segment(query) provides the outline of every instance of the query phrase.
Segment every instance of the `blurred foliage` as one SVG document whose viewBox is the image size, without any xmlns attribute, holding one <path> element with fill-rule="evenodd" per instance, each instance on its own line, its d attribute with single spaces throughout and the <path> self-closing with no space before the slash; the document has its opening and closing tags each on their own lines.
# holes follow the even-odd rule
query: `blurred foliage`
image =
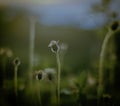
<svg viewBox="0 0 120 106">
<path fill-rule="evenodd" d="M 74 27 L 66 26 L 44 26 L 39 22 L 36 23 L 35 38 L 35 51 L 34 68 L 33 72 L 40 69 L 44 70 L 46 68 L 53 68 L 57 69 L 56 64 L 55 56 L 50 51 L 48 48 L 48 45 L 51 40 L 58 40 L 64 42 L 68 45 L 68 51 L 66 52 L 62 66 L 61 89 L 67 89 L 68 93 L 69 94 L 61 93 L 62 106 L 66 106 L 67 105 L 72 106 L 76 106 L 80 105 L 81 106 L 85 105 L 87 100 L 88 102 L 89 106 L 92 106 L 94 103 L 89 104 L 91 102 L 97 99 L 96 89 L 97 89 L 98 66 L 99 56 L 101 45 L 107 30 L 106 25 L 99 29 L 87 30 L 79 29 Z M 13 52 L 13 56 L 11 57 L 4 56 L 0 54 L 0 74 L 2 79 L 0 89 L 2 92 L 0 95 L 0 106 L 12 106 L 17 104 L 20 106 L 28 105 L 31 106 L 38 106 L 40 101 L 38 96 L 41 95 L 42 101 L 42 106 L 52 106 L 56 104 L 56 85 L 48 81 L 39 81 L 34 80 L 33 83 L 32 89 L 29 88 L 28 83 L 29 82 L 28 75 L 29 69 L 28 71 L 29 59 L 29 22 L 28 17 L 25 12 L 21 11 L 15 16 L 7 17 L 6 14 L 10 13 L 9 8 L 0 9 L 0 48 L 9 48 Z M 114 36 L 109 43 L 106 52 L 106 57 L 104 65 L 105 74 L 104 78 L 105 80 L 106 94 L 111 92 L 110 88 L 110 84 L 114 83 L 114 67 L 116 63 L 116 56 L 115 52 L 116 48 L 114 40 Z M 14 86 L 13 82 L 14 78 L 14 72 L 13 59 L 18 56 L 20 58 L 21 64 L 18 71 L 18 97 L 15 96 L 14 91 Z M 110 2 L 110 0 L 103 0 L 103 3 L 106 7 Z"/>
</svg>

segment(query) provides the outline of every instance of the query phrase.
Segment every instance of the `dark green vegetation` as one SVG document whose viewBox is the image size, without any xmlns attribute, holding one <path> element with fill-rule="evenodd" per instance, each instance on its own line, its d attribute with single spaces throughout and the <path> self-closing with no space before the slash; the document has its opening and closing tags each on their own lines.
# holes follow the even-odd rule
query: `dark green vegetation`
<svg viewBox="0 0 120 106">
<path fill-rule="evenodd" d="M 61 78 L 61 91 L 60 95 L 61 99 L 61 106 L 97 106 L 97 98 L 98 76 L 98 70 L 99 58 L 102 42 L 107 31 L 105 27 L 99 29 L 93 30 L 83 30 L 72 27 L 59 26 L 55 27 L 44 26 L 39 23 L 36 23 L 35 38 L 35 47 L 33 74 L 37 70 L 43 70 L 46 68 L 53 68 L 57 69 L 55 55 L 49 50 L 48 45 L 51 40 L 58 40 L 67 44 L 68 44 L 68 49 L 64 57 L 64 61 L 62 61 Z M 5 15 L 8 10 L 6 9 L 1 9 L 0 12 L 0 106 L 11 106 L 15 105 L 20 106 L 40 106 L 42 103 L 42 106 L 56 106 L 56 85 L 52 82 L 48 80 L 37 80 L 33 77 L 32 85 L 29 85 L 29 52 L 29 22 L 28 18 L 25 13 L 21 13 L 15 16 L 13 20 L 5 19 Z M 120 33 L 118 30 L 110 40 L 108 44 L 105 56 L 104 67 L 104 93 L 100 101 L 100 106 L 114 106 L 112 105 L 119 106 L 120 104 L 120 93 L 119 89 L 120 89 L 119 85 L 120 65 Z M 13 61 L 16 57 L 20 58 L 21 63 L 18 69 L 17 95 L 16 96 L 14 85 L 14 66 Z M 111 28 L 116 30 L 116 25 Z"/>
</svg>

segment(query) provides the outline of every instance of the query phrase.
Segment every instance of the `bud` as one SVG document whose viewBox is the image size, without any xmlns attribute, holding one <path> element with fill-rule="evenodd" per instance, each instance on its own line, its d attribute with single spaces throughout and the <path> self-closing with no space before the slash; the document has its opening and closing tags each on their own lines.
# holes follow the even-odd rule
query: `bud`
<svg viewBox="0 0 120 106">
<path fill-rule="evenodd" d="M 51 68 L 47 68 L 43 71 L 46 73 L 46 77 L 49 81 L 53 81 L 55 78 L 55 70 Z"/>
<path fill-rule="evenodd" d="M 41 70 L 37 71 L 35 73 L 35 79 L 38 80 L 43 80 L 45 75 L 43 71 Z"/>
<path fill-rule="evenodd" d="M 55 53 L 59 52 L 60 48 L 58 44 L 60 42 L 58 41 L 53 40 L 49 43 L 48 47 L 50 47 L 52 52 Z"/>
<path fill-rule="evenodd" d="M 20 64 L 20 59 L 18 57 L 14 59 L 13 62 L 13 63 L 15 66 L 19 66 Z"/>
<path fill-rule="evenodd" d="M 114 21 L 110 27 L 111 30 L 114 31 L 118 29 L 119 25 L 119 21 Z"/>
</svg>

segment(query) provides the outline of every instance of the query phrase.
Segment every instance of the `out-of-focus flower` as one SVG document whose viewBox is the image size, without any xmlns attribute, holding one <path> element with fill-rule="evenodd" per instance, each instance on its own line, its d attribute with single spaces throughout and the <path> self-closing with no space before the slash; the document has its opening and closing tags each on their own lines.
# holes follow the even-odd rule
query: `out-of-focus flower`
<svg viewBox="0 0 120 106">
<path fill-rule="evenodd" d="M 49 81 L 53 81 L 55 78 L 55 73 L 56 73 L 55 69 L 51 68 L 47 68 L 43 71 L 46 73 L 46 77 Z"/>
<path fill-rule="evenodd" d="M 16 66 L 19 66 L 20 64 L 21 63 L 19 58 L 17 57 L 13 60 L 13 64 Z"/>
<path fill-rule="evenodd" d="M 0 55 L 4 55 L 8 57 L 12 57 L 13 55 L 13 53 L 11 49 L 7 48 L 0 48 Z"/>
<path fill-rule="evenodd" d="M 95 84 L 95 79 L 90 75 L 88 75 L 88 83 L 91 85 Z"/>
<path fill-rule="evenodd" d="M 43 80 L 45 77 L 45 73 L 41 70 L 37 71 L 35 71 L 34 75 L 36 80 Z"/>
<path fill-rule="evenodd" d="M 6 54 L 8 57 L 12 57 L 13 55 L 13 53 L 11 49 L 7 48 L 6 49 Z"/>
<path fill-rule="evenodd" d="M 3 48 L 0 48 L 0 55 L 2 55 L 6 52 L 5 51 Z"/>
<path fill-rule="evenodd" d="M 115 21 L 111 24 L 110 28 L 113 32 L 114 31 L 118 29 L 119 25 L 119 21 Z"/>
<path fill-rule="evenodd" d="M 65 88 L 61 90 L 61 94 L 67 95 L 71 95 L 73 93 L 71 91 Z"/>
<path fill-rule="evenodd" d="M 52 52 L 55 53 L 59 52 L 60 48 L 59 43 L 58 45 L 59 41 L 52 40 L 49 44 L 48 47 L 50 47 Z"/>
<path fill-rule="evenodd" d="M 60 46 L 60 49 L 64 51 L 66 51 L 68 49 L 68 45 L 64 43 L 63 42 Z"/>
</svg>

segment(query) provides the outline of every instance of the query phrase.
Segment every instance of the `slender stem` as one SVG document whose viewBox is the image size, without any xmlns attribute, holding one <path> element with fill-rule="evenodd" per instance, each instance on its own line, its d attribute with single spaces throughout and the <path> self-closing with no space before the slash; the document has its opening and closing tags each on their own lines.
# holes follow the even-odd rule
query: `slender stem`
<svg viewBox="0 0 120 106">
<path fill-rule="evenodd" d="M 38 88 L 38 92 L 37 92 L 40 105 L 41 106 L 42 106 L 41 94 L 40 87 L 40 82 L 39 81 L 37 82 Z"/>
<path fill-rule="evenodd" d="M 30 84 L 32 84 L 32 79 L 31 75 L 32 75 L 33 66 L 34 52 L 35 38 L 35 19 L 32 17 L 30 17 L 30 50 L 29 54 L 30 52 L 29 57 L 29 68 L 30 74 L 29 72 L 30 76 Z"/>
<path fill-rule="evenodd" d="M 14 71 L 14 86 L 16 97 L 17 95 L 17 76 L 18 66 L 15 66 Z"/>
<path fill-rule="evenodd" d="M 3 69 L 3 89 L 5 86 L 6 74 L 6 59 L 8 58 L 4 57 L 3 60 L 3 65 L 2 63 Z"/>
<path fill-rule="evenodd" d="M 51 92 L 51 105 L 55 105 L 57 102 L 56 89 L 57 88 L 55 83 L 53 82 L 52 81 L 50 85 L 51 89 L 50 88 Z"/>
<path fill-rule="evenodd" d="M 103 79 L 104 75 L 103 68 L 104 61 L 105 57 L 104 59 L 105 55 L 105 51 L 107 46 L 107 44 L 112 34 L 112 32 L 113 31 L 109 30 L 104 39 L 103 42 L 101 49 L 100 56 L 99 65 L 98 78 L 98 92 L 97 90 L 98 96 L 98 105 L 99 103 L 100 97 L 102 96 L 104 88 L 104 82 L 103 84 L 104 81 L 104 77 Z"/>
<path fill-rule="evenodd" d="M 60 105 L 60 81 L 61 71 L 61 67 L 59 54 L 57 51 L 56 56 L 58 68 L 58 80 L 56 81 L 58 81 L 57 85 L 58 83 L 57 90 L 58 101 L 58 105 Z"/>
</svg>

